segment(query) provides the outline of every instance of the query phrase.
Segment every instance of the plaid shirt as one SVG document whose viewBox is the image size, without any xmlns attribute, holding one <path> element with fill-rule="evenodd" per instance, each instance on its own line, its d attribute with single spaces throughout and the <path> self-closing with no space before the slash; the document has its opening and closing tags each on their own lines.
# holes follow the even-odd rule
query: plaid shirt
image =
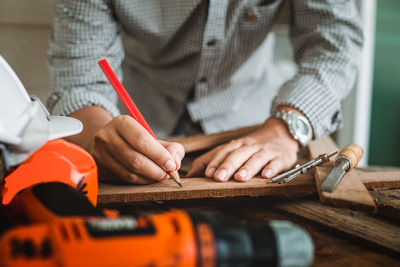
<svg viewBox="0 0 400 267">
<path fill-rule="evenodd" d="M 154 132 L 160 137 L 170 134 L 186 109 L 193 122 L 199 122 L 207 134 L 262 122 L 280 105 L 289 105 L 302 111 L 311 123 L 316 138 L 329 134 L 337 128 L 341 121 L 341 102 L 353 85 L 363 40 L 363 35 L 356 9 L 352 1 L 312 0 L 291 0 L 290 39 L 298 72 L 284 83 L 277 83 L 275 77 L 279 75 L 274 67 L 273 40 L 270 31 L 282 7 L 284 0 L 208 0 L 135 0 L 56 0 L 54 26 L 50 38 L 49 64 L 54 89 L 48 100 L 49 109 L 55 114 L 66 115 L 88 105 L 101 105 L 114 116 L 120 114 L 117 96 L 97 65 L 98 60 L 105 57 L 122 80 L 122 66 L 124 66 L 125 85 Z"/>
</svg>

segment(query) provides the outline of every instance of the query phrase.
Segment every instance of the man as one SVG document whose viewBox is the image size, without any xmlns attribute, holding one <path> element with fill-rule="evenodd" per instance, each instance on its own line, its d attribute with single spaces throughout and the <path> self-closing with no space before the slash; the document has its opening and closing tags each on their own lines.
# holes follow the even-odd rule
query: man
<svg viewBox="0 0 400 267">
<path fill-rule="evenodd" d="M 278 88 L 273 86 L 274 75 L 268 35 L 284 1 L 280 0 L 265 1 L 255 0 L 240 1 L 228 0 L 157 1 L 103 0 L 72 1 L 57 0 L 55 4 L 55 23 L 50 39 L 49 63 L 53 81 L 54 90 L 48 101 L 49 109 L 56 114 L 67 115 L 80 119 L 85 125 L 84 132 L 69 139 L 90 151 L 96 160 L 104 179 L 112 178 L 139 184 L 161 180 L 167 177 L 167 172 L 178 168 L 185 153 L 179 144 L 164 142 L 158 143 L 132 118 L 119 114 L 116 95 L 97 65 L 97 61 L 105 57 L 121 79 L 121 64 L 124 57 L 126 65 L 125 78 L 134 100 L 158 137 L 201 129 L 205 134 L 263 122 L 260 129 L 244 137 L 216 148 L 196 159 L 188 176 L 205 175 L 218 181 L 226 181 L 233 177 L 239 181 L 247 181 L 260 172 L 263 177 L 270 178 L 294 165 L 299 147 L 308 143 L 311 138 L 318 138 L 333 132 L 341 122 L 340 103 L 353 84 L 363 37 L 356 10 L 352 1 L 308 0 L 292 0 L 290 35 L 298 68 L 296 75 Z M 124 52 L 120 31 L 125 33 Z"/>
</svg>

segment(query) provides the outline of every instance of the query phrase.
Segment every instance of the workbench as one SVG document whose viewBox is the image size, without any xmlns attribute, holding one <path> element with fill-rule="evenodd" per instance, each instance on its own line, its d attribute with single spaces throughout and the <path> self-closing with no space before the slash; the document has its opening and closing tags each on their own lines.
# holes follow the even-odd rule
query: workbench
<svg viewBox="0 0 400 267">
<path fill-rule="evenodd" d="M 100 207 L 116 209 L 125 214 L 141 216 L 174 208 L 189 211 L 215 212 L 239 218 L 242 222 L 267 222 L 273 220 L 288 220 L 301 226 L 311 235 L 315 247 L 314 266 L 400 266 L 400 188 L 400 173 L 400 169 L 356 169 L 352 175 L 359 180 L 373 205 L 373 209 L 368 205 L 362 205 L 364 200 L 356 197 L 360 192 L 358 187 L 353 188 L 355 180 L 348 178 L 341 194 L 323 195 L 317 189 L 315 172 L 322 173 L 333 166 L 331 162 L 316 168 L 314 173 L 310 172 L 286 184 L 268 184 L 264 178 L 256 177 L 245 183 L 231 181 L 222 183 L 203 177 L 182 179 L 183 188 L 179 188 L 172 180 L 165 180 L 152 185 L 100 184 L 98 199 Z M 181 167 L 181 171 L 188 170 L 194 158 L 199 155 L 196 151 L 207 149 L 254 131 L 259 125 L 207 136 L 200 136 L 172 139 L 183 145 L 187 153 Z M 306 153 L 312 158 L 335 147 L 333 140 L 326 138 L 311 142 L 307 150 L 301 151 L 298 156 L 300 162 L 308 159 Z"/>
<path fill-rule="evenodd" d="M 148 214 L 162 212 L 172 208 L 190 211 L 215 212 L 239 218 L 244 222 L 267 222 L 273 220 L 288 220 L 299 225 L 311 235 L 315 248 L 313 266 L 400 266 L 400 253 L 389 246 L 399 246 L 400 240 L 400 223 L 393 218 L 384 217 L 386 215 L 395 215 L 392 209 L 397 209 L 397 215 L 400 214 L 400 189 L 391 190 L 380 190 L 372 193 L 377 203 L 388 203 L 382 214 L 373 214 L 340 208 L 330 207 L 319 203 L 317 195 L 308 197 L 292 198 L 272 196 L 268 197 L 244 197 L 209 199 L 135 202 L 131 203 L 116 203 L 100 204 L 101 207 L 111 208 L 119 210 L 122 214 L 126 214 L 142 216 Z M 366 234 L 363 239 L 353 234 L 358 231 Z M 366 240 L 375 237 L 376 240 Z"/>
</svg>

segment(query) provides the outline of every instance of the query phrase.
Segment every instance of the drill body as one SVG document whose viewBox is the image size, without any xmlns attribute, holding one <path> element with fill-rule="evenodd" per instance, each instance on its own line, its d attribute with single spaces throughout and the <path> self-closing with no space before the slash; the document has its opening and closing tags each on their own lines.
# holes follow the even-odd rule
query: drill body
<svg viewBox="0 0 400 267">
<path fill-rule="evenodd" d="M 106 212 L 96 207 L 80 192 L 65 183 L 52 182 L 34 185 L 24 190 L 14 198 L 8 207 L 3 208 L 17 226 L 10 229 L 0 238 L 0 266 L 8 267 L 21 266 L 186 266 L 276 266 L 278 258 L 275 235 L 272 228 L 267 224 L 242 224 L 233 219 L 210 213 L 187 213 L 183 211 L 173 210 L 160 214 L 142 218 L 137 218 L 130 216 L 107 216 Z M 73 205 L 75 209 L 61 208 Z"/>
</svg>

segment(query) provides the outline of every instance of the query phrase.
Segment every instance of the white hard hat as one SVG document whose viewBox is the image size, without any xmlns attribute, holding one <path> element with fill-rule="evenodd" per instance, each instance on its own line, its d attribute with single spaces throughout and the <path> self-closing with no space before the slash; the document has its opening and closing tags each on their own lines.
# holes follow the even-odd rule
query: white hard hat
<svg viewBox="0 0 400 267">
<path fill-rule="evenodd" d="M 0 144 L 6 145 L 9 158 L 8 163 L 14 165 L 18 164 L 24 160 L 37 149 L 50 140 L 76 134 L 82 131 L 82 124 L 80 121 L 70 117 L 56 116 L 50 116 L 48 112 L 39 99 L 30 97 L 21 82 L 17 76 L 0 54 Z"/>
</svg>

